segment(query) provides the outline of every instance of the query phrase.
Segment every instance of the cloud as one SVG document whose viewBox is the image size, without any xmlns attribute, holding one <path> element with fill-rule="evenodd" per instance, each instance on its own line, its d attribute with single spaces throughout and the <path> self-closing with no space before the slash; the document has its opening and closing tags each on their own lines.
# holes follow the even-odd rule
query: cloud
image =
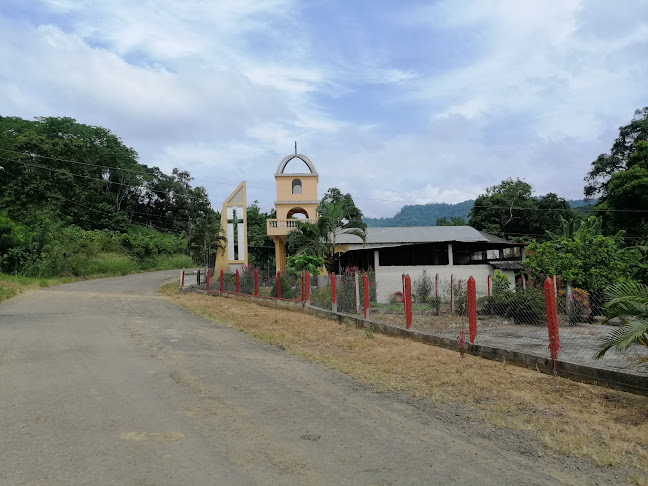
<svg viewBox="0 0 648 486">
<path fill-rule="evenodd" d="M 274 203 L 274 168 L 298 140 L 299 151 L 310 156 L 320 171 L 320 192 L 334 186 L 354 195 L 367 216 L 392 216 L 403 204 L 399 202 L 454 202 L 472 197 L 507 177 L 523 177 L 542 194 L 552 191 L 566 197 L 581 197 L 584 176 L 597 155 L 609 149 L 618 126 L 628 122 L 636 108 L 646 105 L 648 65 L 642 61 L 648 45 L 648 29 L 641 20 L 648 15 L 648 3 L 630 0 L 624 9 L 602 1 L 554 0 L 533 3 L 512 0 L 370 3 L 338 1 L 302 3 L 291 0 L 206 0 L 138 2 L 126 1 L 43 0 L 36 8 L 11 0 L 0 7 L 0 64 L 9 67 L 0 74 L 0 115 L 76 117 L 80 122 L 107 126 L 140 153 L 142 162 L 169 170 L 174 166 L 189 170 L 207 189 L 216 208 L 242 178 L 248 180 L 250 199 L 259 199 L 266 210 Z"/>
</svg>

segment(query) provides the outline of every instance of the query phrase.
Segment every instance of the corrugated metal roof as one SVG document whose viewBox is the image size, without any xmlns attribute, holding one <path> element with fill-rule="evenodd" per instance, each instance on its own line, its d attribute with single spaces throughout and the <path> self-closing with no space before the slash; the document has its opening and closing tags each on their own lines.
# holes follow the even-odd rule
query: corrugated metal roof
<svg viewBox="0 0 648 486">
<path fill-rule="evenodd" d="M 519 261 L 488 261 L 494 268 L 502 270 L 525 270 L 526 268 L 523 262 Z"/>
<path fill-rule="evenodd" d="M 469 226 L 416 226 L 412 227 L 368 227 L 366 245 L 431 243 L 450 242 L 482 243 L 505 244 L 513 246 L 518 246 L 506 240 L 477 230 Z M 342 244 L 362 244 L 361 238 L 346 234 L 341 234 L 336 237 L 336 242 Z"/>
</svg>

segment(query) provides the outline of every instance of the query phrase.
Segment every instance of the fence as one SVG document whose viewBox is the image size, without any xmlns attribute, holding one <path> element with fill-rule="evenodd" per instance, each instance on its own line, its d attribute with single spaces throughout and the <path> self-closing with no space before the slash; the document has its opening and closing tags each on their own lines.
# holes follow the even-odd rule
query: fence
<svg viewBox="0 0 648 486">
<path fill-rule="evenodd" d="M 320 279 L 319 286 L 310 296 L 312 306 L 360 316 L 370 320 L 434 335 L 555 360 L 648 376 L 648 368 L 639 366 L 641 359 L 648 359 L 648 350 L 641 346 L 632 352 L 619 353 L 612 349 L 599 361 L 592 358 L 601 347 L 601 342 L 614 328 L 610 325 L 602 325 L 604 301 L 602 291 L 588 292 L 575 288 L 555 277 L 539 280 L 520 278 L 514 283 L 499 273 L 477 281 L 472 276 L 468 279 L 444 279 L 425 273 L 413 280 L 409 275 L 377 281 L 374 271 L 364 273 L 349 271 L 338 275 L 332 274 Z M 391 296 L 385 303 L 385 295 Z"/>
<path fill-rule="evenodd" d="M 639 346 L 634 352 L 621 353 L 611 348 L 600 361 L 592 358 L 601 347 L 601 340 L 611 332 L 612 326 L 602 325 L 604 304 L 603 291 L 588 292 L 575 288 L 555 277 L 535 281 L 522 278 L 513 283 L 501 274 L 481 279 L 443 279 L 425 272 L 414 280 L 408 275 L 377 281 L 375 272 L 350 271 L 317 277 L 304 272 L 299 276 L 277 274 L 269 277 L 260 275 L 258 269 L 247 267 L 233 274 L 219 274 L 202 283 L 207 290 L 300 302 L 309 306 L 346 314 L 457 341 L 461 351 L 464 344 L 472 343 L 544 358 L 648 377 L 648 367 L 638 365 L 648 358 L 648 349 Z"/>
</svg>

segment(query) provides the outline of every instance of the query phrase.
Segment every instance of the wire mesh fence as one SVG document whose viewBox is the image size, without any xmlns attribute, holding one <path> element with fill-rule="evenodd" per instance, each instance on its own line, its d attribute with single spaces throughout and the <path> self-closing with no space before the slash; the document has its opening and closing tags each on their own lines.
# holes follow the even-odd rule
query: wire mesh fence
<svg viewBox="0 0 648 486">
<path fill-rule="evenodd" d="M 338 274 L 314 275 L 304 272 L 300 275 L 289 274 L 263 275 L 255 267 L 244 267 L 235 273 L 211 276 L 211 289 L 238 294 L 298 301 L 316 307 L 356 316 L 433 335 L 457 340 L 459 347 L 466 342 L 567 362 L 620 371 L 648 377 L 648 347 L 637 346 L 627 353 L 610 349 L 600 361 L 594 359 L 604 340 L 620 323 L 605 318 L 605 282 L 601 283 L 600 289 L 586 291 L 555 278 L 534 280 L 519 276 L 513 281 L 501 273 L 464 278 L 422 272 L 412 278 L 408 275 L 380 274 L 349 269 Z"/>
<path fill-rule="evenodd" d="M 471 338 L 474 343 L 546 358 L 558 357 L 562 361 L 634 373 L 648 376 L 648 367 L 640 365 L 648 358 L 648 350 L 644 347 L 638 347 L 630 353 L 611 350 L 599 361 L 593 357 L 601 348 L 601 342 L 619 323 L 605 321 L 603 289 L 590 292 L 575 288 L 557 278 L 536 280 L 520 277 L 513 281 L 498 273 L 474 280 L 473 303 L 474 327 L 470 326 L 469 312 L 471 297 L 467 279 L 442 277 L 424 272 L 413 279 L 406 275 L 395 277 L 376 276 L 375 272 L 360 273 L 352 269 L 332 278 L 333 274 L 319 278 L 316 289 L 310 294 L 312 306 L 364 316 L 366 307 L 368 319 L 439 336 L 467 341 Z M 548 295 L 552 295 L 555 311 L 547 312 Z M 550 315 L 555 315 L 555 332 L 551 326 Z M 408 298 L 408 282 L 411 290 Z"/>
</svg>

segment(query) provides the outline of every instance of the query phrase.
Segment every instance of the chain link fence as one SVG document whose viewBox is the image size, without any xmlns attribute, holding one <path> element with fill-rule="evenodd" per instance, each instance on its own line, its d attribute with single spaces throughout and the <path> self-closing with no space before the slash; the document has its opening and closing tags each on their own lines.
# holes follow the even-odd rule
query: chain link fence
<svg viewBox="0 0 648 486">
<path fill-rule="evenodd" d="M 594 355 L 602 348 L 602 341 L 621 323 L 605 319 L 605 284 L 593 291 L 576 288 L 558 278 L 535 280 L 519 276 L 513 281 L 502 273 L 474 278 L 443 277 L 424 271 L 413 279 L 408 275 L 376 275 L 374 271 L 364 272 L 350 269 L 339 274 L 314 275 L 304 272 L 300 275 L 261 275 L 255 267 L 246 267 L 233 274 L 222 274 L 211 277 L 211 289 L 231 293 L 303 302 L 312 306 L 438 336 L 457 340 L 459 348 L 468 342 L 545 358 L 636 374 L 648 377 L 648 349 L 639 345 L 623 353 L 611 348 L 601 360 L 595 360 Z"/>
<path fill-rule="evenodd" d="M 546 358 L 557 357 L 562 361 L 639 374 L 648 376 L 648 367 L 642 365 L 648 357 L 648 350 L 639 346 L 629 352 L 608 351 L 602 359 L 596 361 L 593 356 L 600 350 L 602 340 L 620 323 L 605 321 L 604 308 L 605 302 L 603 289 L 589 292 L 572 286 L 556 277 L 549 280 L 549 292 L 545 287 L 545 280 L 534 280 L 518 276 L 514 282 L 499 273 L 474 281 L 474 307 L 475 323 L 471 330 L 469 317 L 470 297 L 468 279 L 446 278 L 424 272 L 412 280 L 407 275 L 377 279 L 374 272 L 357 272 L 353 269 L 336 276 L 332 285 L 333 274 L 319 278 L 310 298 L 312 306 L 360 316 L 371 320 L 435 335 L 467 342 L 472 338 L 474 343 Z M 553 296 L 555 321 L 555 331 L 548 325 L 547 292 Z"/>
</svg>

